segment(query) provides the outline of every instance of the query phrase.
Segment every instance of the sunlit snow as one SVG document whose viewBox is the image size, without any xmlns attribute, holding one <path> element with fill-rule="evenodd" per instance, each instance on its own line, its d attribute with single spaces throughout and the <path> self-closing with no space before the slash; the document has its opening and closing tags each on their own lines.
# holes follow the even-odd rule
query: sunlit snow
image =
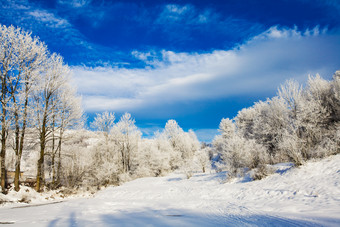
<svg viewBox="0 0 340 227">
<path fill-rule="evenodd" d="M 288 165 L 281 164 L 277 165 L 278 172 L 260 181 L 246 181 L 242 179 L 226 182 L 225 173 L 197 173 L 188 180 L 184 174 L 175 173 L 165 177 L 153 178 L 141 178 L 117 187 L 109 187 L 97 193 L 93 198 L 69 199 L 60 203 L 45 204 L 40 206 L 30 206 L 19 204 L 7 204 L 0 209 L 0 221 L 4 223 L 12 223 L 16 226 L 136 226 L 273 226 L 340 226 L 340 167 L 339 169 L 340 155 L 335 155 L 319 161 L 311 161 L 305 165 L 298 168 L 292 168 Z"/>
</svg>

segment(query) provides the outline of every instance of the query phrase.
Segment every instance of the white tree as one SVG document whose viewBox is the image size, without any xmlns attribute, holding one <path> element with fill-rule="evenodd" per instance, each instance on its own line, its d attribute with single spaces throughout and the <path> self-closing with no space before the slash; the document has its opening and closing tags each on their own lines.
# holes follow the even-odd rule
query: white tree
<svg viewBox="0 0 340 227">
<path fill-rule="evenodd" d="M 120 119 L 119 121 L 111 131 L 112 138 L 116 145 L 120 154 L 121 167 L 122 173 L 128 173 L 133 170 L 134 165 L 136 162 L 136 157 L 138 154 L 138 145 L 141 138 L 141 133 L 138 129 L 135 124 L 135 120 L 131 118 L 131 114 L 125 113 Z"/>
<path fill-rule="evenodd" d="M 92 127 L 103 133 L 105 137 L 108 137 L 108 135 L 114 126 L 115 116 L 113 112 L 110 112 L 106 111 L 100 114 L 97 113 L 96 116 L 91 124 L 91 128 Z"/>
<path fill-rule="evenodd" d="M 239 133 L 244 137 L 248 139 L 254 138 L 254 120 L 257 116 L 258 113 L 257 112 L 254 107 L 248 107 L 250 108 L 245 108 L 238 112 L 237 116 L 234 119 L 236 127 Z"/>
<path fill-rule="evenodd" d="M 171 150 L 170 144 L 167 143 L 167 140 L 163 140 L 157 137 L 153 139 L 143 139 L 140 141 L 138 154 L 138 163 L 137 168 L 135 172 L 135 177 L 152 176 L 161 176 L 171 171 L 170 162 L 170 154 L 169 149 Z"/>
<path fill-rule="evenodd" d="M 234 177 L 239 175 L 243 175 L 247 169 L 257 168 L 264 164 L 268 161 L 268 156 L 265 149 L 262 145 L 257 143 L 254 139 L 249 139 L 245 138 L 243 134 L 237 132 L 237 129 L 234 125 L 233 121 L 229 119 L 222 119 L 219 130 L 221 133 L 221 135 L 217 136 L 213 142 L 214 146 L 219 148 L 219 151 L 222 159 L 227 168 L 229 177 Z M 245 111 L 243 109 L 243 114 Z"/>
<path fill-rule="evenodd" d="M 7 27 L 3 25 L 0 25 L 0 46 L 1 92 L 1 151 L 0 156 L 1 162 L 1 186 L 4 193 L 6 189 L 6 172 L 5 165 L 6 143 L 9 128 L 12 120 L 15 133 L 15 140 L 14 149 L 16 156 L 15 190 L 19 191 L 19 182 L 20 164 L 27 121 L 27 110 L 28 102 L 32 81 L 42 68 L 42 64 L 45 60 L 47 51 L 45 45 L 36 38 L 32 38 L 30 33 L 22 31 L 20 28 L 16 28 L 12 26 Z"/>
<path fill-rule="evenodd" d="M 115 116 L 113 112 L 104 111 L 106 112 L 96 114 L 96 116 L 91 124 L 91 127 L 97 129 L 101 133 L 99 142 L 96 147 L 94 151 L 92 160 L 93 162 L 93 166 L 97 166 L 93 170 L 100 184 L 116 183 L 117 182 L 119 167 L 118 157 L 118 153 L 117 148 L 112 138 L 111 133 L 115 126 Z"/>
<path fill-rule="evenodd" d="M 175 120 L 169 120 L 166 124 L 163 132 L 164 136 L 169 142 L 172 148 L 171 155 L 171 159 L 170 164 L 173 170 L 182 167 L 187 174 L 188 177 L 190 177 L 192 169 L 193 159 L 195 152 L 199 149 L 200 145 L 195 134 L 191 129 L 189 132 L 184 132 L 182 128 L 178 124 Z"/>
<path fill-rule="evenodd" d="M 325 155 L 319 152 L 319 146 L 322 143 L 327 144 L 327 140 L 332 138 L 336 129 L 336 123 L 339 122 L 339 117 L 336 115 L 337 111 L 335 94 L 332 90 L 332 86 L 331 82 L 324 80 L 318 74 L 315 77 L 309 76 L 307 87 L 304 94 L 304 101 L 301 106 L 301 110 L 297 116 L 297 121 L 300 129 L 299 136 L 302 140 L 304 144 L 303 155 L 304 159 L 308 159 L 314 156 L 322 156 Z"/>
<path fill-rule="evenodd" d="M 198 163 L 199 167 L 201 168 L 203 173 L 205 173 L 207 168 L 209 165 L 210 164 L 209 153 L 211 149 L 210 147 L 204 147 L 206 148 L 199 149 L 195 154 L 195 158 Z"/>
<path fill-rule="evenodd" d="M 91 124 L 91 127 L 95 129 L 96 129 L 103 134 L 105 141 L 105 149 L 108 153 L 110 152 L 109 141 L 109 134 L 110 132 L 113 128 L 115 124 L 114 122 L 115 120 L 115 116 L 113 112 L 110 112 L 106 111 L 102 113 L 97 113 L 96 116 Z"/>
<path fill-rule="evenodd" d="M 40 154 L 39 159 L 37 163 L 37 169 L 36 190 L 40 191 L 42 186 L 44 185 L 44 165 L 45 149 L 53 130 L 53 120 L 57 110 L 58 105 L 60 102 L 60 94 L 62 91 L 62 87 L 68 83 L 69 75 L 69 70 L 67 66 L 63 63 L 62 57 L 56 54 L 52 54 L 48 59 L 46 63 L 45 70 L 34 89 L 33 96 L 34 103 L 33 104 L 35 108 L 33 109 L 35 120 L 35 125 L 39 135 Z"/>
<path fill-rule="evenodd" d="M 234 124 L 233 121 L 228 118 L 223 118 L 220 123 L 219 127 L 219 131 L 224 139 L 232 138 L 235 134 L 236 129 Z"/>
<path fill-rule="evenodd" d="M 56 109 L 52 118 L 52 131 L 51 158 L 52 180 L 52 187 L 57 187 L 61 183 L 60 181 L 62 165 L 62 160 L 61 156 L 62 152 L 62 145 L 65 138 L 64 137 L 65 130 L 70 129 L 79 128 L 83 127 L 83 110 L 81 106 L 81 98 L 76 95 L 75 88 L 71 87 L 69 83 L 65 83 L 58 94 L 58 102 L 56 106 Z M 56 157 L 58 161 L 56 166 L 55 163 Z M 55 156 L 58 155 L 58 157 Z"/>
</svg>

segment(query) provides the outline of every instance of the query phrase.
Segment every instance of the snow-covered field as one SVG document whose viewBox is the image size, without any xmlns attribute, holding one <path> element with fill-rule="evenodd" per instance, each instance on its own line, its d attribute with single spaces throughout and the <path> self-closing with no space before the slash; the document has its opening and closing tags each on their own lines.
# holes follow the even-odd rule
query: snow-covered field
<svg viewBox="0 0 340 227">
<path fill-rule="evenodd" d="M 315 162 L 310 162 L 299 168 L 290 168 L 286 165 L 277 166 L 280 171 L 260 181 L 249 182 L 242 180 L 224 183 L 224 173 L 196 174 L 191 178 L 187 180 L 183 174 L 173 174 L 167 177 L 138 179 L 118 187 L 110 187 L 97 193 L 94 198 L 85 198 L 69 199 L 62 202 L 31 206 L 19 204 L 8 204 L 0 208 L 0 222 L 13 224 L 9 226 L 124 226 L 261 226 L 340 226 L 340 154 Z"/>
</svg>

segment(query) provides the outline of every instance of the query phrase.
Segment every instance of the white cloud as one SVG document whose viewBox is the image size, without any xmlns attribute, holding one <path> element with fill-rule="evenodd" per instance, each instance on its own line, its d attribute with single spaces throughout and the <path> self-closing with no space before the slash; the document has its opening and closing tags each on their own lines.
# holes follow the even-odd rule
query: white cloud
<svg viewBox="0 0 340 227">
<path fill-rule="evenodd" d="M 163 11 L 161 12 L 156 20 L 156 24 L 180 23 L 191 24 L 204 24 L 209 22 L 209 21 L 217 19 L 217 14 L 212 13 L 211 10 L 207 9 L 200 11 L 195 7 L 192 5 L 188 4 L 184 5 L 172 4 L 167 4 L 169 5 L 165 5 Z"/>
<path fill-rule="evenodd" d="M 338 34 L 332 35 L 319 32 L 306 33 L 293 29 L 280 29 L 274 27 L 269 30 L 232 50 L 217 50 L 210 53 L 175 53 L 171 51 L 163 51 L 149 64 L 153 66 L 140 69 L 132 69 L 105 67 L 100 68 L 72 67 L 75 82 L 78 86 L 79 91 L 84 97 L 84 106 L 86 110 L 95 111 L 109 110 L 118 112 L 146 110 L 152 108 L 152 112 L 157 112 L 157 107 L 171 103 L 204 100 L 212 100 L 216 98 L 225 98 L 237 95 L 272 94 L 280 84 L 289 78 L 295 78 L 301 81 L 305 81 L 307 75 L 317 73 L 330 78 L 333 72 L 340 68 L 340 47 Z M 151 54 L 147 53 L 143 54 L 135 52 L 139 59 L 147 59 Z"/>
<path fill-rule="evenodd" d="M 42 8 L 38 3 L 26 0 L 15 1 L 11 0 L 12 1 L 5 1 L 3 5 L 0 4 L 0 20 L 5 24 L 13 24 L 27 30 L 32 31 L 35 35 L 39 34 L 41 39 L 50 43 L 55 43 L 59 46 L 61 42 L 64 45 L 75 47 L 79 47 L 84 49 L 91 50 L 93 45 L 87 41 L 83 34 L 71 24 L 67 17 L 62 17 L 58 12 L 58 10 Z M 78 52 L 76 54 L 83 54 Z"/>
<path fill-rule="evenodd" d="M 28 5 L 28 2 L 26 0 L 20 1 L 9 0 L 5 2 L 6 3 L 2 5 L 2 8 L 10 10 L 26 10 L 30 8 Z"/>
<path fill-rule="evenodd" d="M 317 36 L 321 34 L 326 34 L 327 30 L 327 28 L 320 30 L 319 26 L 317 26 L 311 29 L 307 29 L 303 32 L 298 30 L 296 26 L 292 29 L 284 28 L 281 29 L 277 26 L 273 26 L 266 31 L 252 38 L 249 42 L 252 42 L 260 40 L 277 39 L 292 39 L 292 38 L 296 39 L 311 36 Z"/>
<path fill-rule="evenodd" d="M 30 12 L 27 13 L 32 16 L 37 20 L 43 23 L 47 26 L 54 28 L 64 28 L 69 27 L 71 26 L 69 22 L 66 19 L 60 18 L 56 16 L 52 13 L 48 12 L 49 11 L 43 10 L 38 9 Z"/>
<path fill-rule="evenodd" d="M 63 0 L 59 0 L 58 3 L 62 5 L 65 5 L 70 6 L 74 8 L 80 8 L 86 6 L 92 2 L 92 0 L 65 0 L 67 1 Z"/>
</svg>

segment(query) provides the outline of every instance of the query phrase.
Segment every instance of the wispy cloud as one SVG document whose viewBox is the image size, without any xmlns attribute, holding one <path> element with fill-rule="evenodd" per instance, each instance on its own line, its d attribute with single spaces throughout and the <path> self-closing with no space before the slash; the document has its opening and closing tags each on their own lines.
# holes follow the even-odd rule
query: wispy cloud
<svg viewBox="0 0 340 227">
<path fill-rule="evenodd" d="M 71 27 L 70 23 L 65 19 L 56 17 L 54 14 L 49 12 L 45 10 L 35 10 L 27 13 L 32 16 L 36 19 L 36 20 L 43 23 L 47 26 L 53 28 L 65 29 L 66 28 Z"/>
<path fill-rule="evenodd" d="M 81 8 L 89 5 L 92 1 L 93 0 L 59 0 L 58 2 L 59 4 L 64 5 L 75 8 Z"/>
<path fill-rule="evenodd" d="M 235 15 L 222 14 L 213 8 L 198 8 L 194 5 L 190 4 L 169 4 L 164 6 L 154 21 L 152 28 L 152 30 L 159 30 L 166 34 L 167 39 L 174 43 L 173 49 L 184 44 L 185 43 L 190 45 L 190 42 L 194 43 L 197 41 L 192 37 L 199 37 L 208 41 L 208 42 L 221 43 L 221 47 L 230 46 L 229 43 L 233 43 L 248 37 L 250 35 L 257 34 L 265 30 L 261 24 L 244 19 L 235 17 Z"/>
<path fill-rule="evenodd" d="M 169 4 L 164 6 L 163 10 L 160 13 L 155 21 L 156 24 L 168 24 L 177 23 L 195 25 L 199 25 L 211 23 L 215 23 L 222 19 L 221 15 L 211 9 L 207 8 L 202 10 L 198 10 L 194 5 L 188 4 L 184 5 L 174 4 Z"/>
<path fill-rule="evenodd" d="M 60 1 L 55 9 L 45 8 L 36 3 L 25 0 L 15 1 L 7 0 L 9 1 L 2 1 L 0 5 L 0 19 L 1 23 L 9 25 L 13 24 L 27 30 L 40 37 L 43 41 L 47 43 L 50 50 L 59 52 L 67 58 L 66 61 L 71 64 L 106 65 L 123 65 L 126 61 L 126 55 L 111 48 L 90 41 L 72 22 L 74 15 L 78 15 L 82 13 L 93 19 L 93 24 L 98 23 L 101 19 L 102 12 L 95 9 L 91 9 L 90 5 L 90 1 Z"/>
<path fill-rule="evenodd" d="M 0 10 L 1 12 L 0 17 L 3 23 L 14 24 L 23 28 L 34 31 L 35 36 L 38 34 L 45 35 L 51 39 L 48 40 L 49 42 L 58 41 L 60 44 L 60 38 L 62 38 L 66 44 L 68 43 L 71 45 L 75 44 L 81 45 L 84 41 L 82 36 L 72 25 L 67 19 L 62 17 L 58 15 L 56 11 L 47 10 L 40 7 L 33 3 L 23 0 L 21 1 L 5 1 Z"/>
<path fill-rule="evenodd" d="M 5 24 L 14 24 L 32 32 L 46 42 L 50 48 L 63 51 L 62 53 L 70 64 L 102 65 L 106 64 L 115 65 L 115 61 L 135 63 L 136 58 L 132 60 L 129 52 L 134 49 L 146 51 L 150 46 L 156 50 L 166 49 L 186 51 L 193 48 L 200 50 L 208 45 L 208 50 L 216 48 L 216 44 L 220 43 L 218 48 L 224 48 L 228 43 L 237 40 L 242 36 L 246 37 L 253 32 L 257 33 L 263 29 L 260 25 L 228 16 L 224 17 L 211 8 L 198 8 L 190 4 L 166 4 L 146 5 L 129 2 L 118 2 L 114 3 L 85 0 L 57 1 L 53 8 L 46 7 L 41 3 L 24 0 L 20 1 L 7 0 L 0 8 L 0 21 Z M 149 56 L 139 52 L 140 57 L 145 56 L 150 61 L 155 60 L 153 55 L 159 55 L 159 50 Z M 141 39 L 131 38 L 131 33 L 140 32 Z M 151 40 L 145 43 L 139 40 Z M 160 35 L 159 39 L 152 38 Z M 200 39 L 193 39 L 193 37 L 200 37 Z M 200 40 L 205 40 L 203 45 Z"/>
<path fill-rule="evenodd" d="M 84 106 L 87 111 L 94 111 L 109 110 L 121 112 L 128 111 L 139 111 L 180 101 L 205 100 L 241 95 L 248 95 L 271 92 L 275 91 L 279 84 L 288 78 L 295 78 L 303 82 L 309 73 L 320 73 L 326 76 L 331 75 L 339 66 L 340 53 L 339 34 L 329 35 L 316 30 L 313 32 L 299 31 L 295 28 L 291 29 L 281 29 L 274 27 L 258 36 L 254 37 L 243 45 L 238 46 L 231 50 L 220 50 L 209 53 L 177 53 L 170 51 L 162 51 L 154 61 L 149 62 L 153 66 L 140 69 L 130 69 L 106 67 L 97 68 L 73 67 L 75 84 L 77 84 L 79 91 L 84 97 Z M 147 59 L 150 53 L 139 55 L 139 59 Z M 157 112 L 157 108 L 153 108 L 153 112 Z"/>
<path fill-rule="evenodd" d="M 197 23 L 206 22 L 206 20 L 200 20 L 200 18 L 196 11 L 195 7 L 191 5 L 187 4 L 188 5 L 184 5 L 168 4 L 170 5 L 165 5 L 163 10 L 158 17 L 155 22 L 156 23 L 162 24 L 177 23 L 196 24 Z"/>
</svg>

